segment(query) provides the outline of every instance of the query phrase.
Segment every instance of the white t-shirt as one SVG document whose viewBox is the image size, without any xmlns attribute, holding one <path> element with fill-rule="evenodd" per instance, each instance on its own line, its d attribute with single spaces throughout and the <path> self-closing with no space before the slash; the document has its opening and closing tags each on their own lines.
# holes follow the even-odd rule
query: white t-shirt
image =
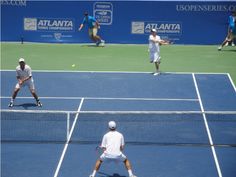
<svg viewBox="0 0 236 177">
<path fill-rule="evenodd" d="M 158 41 L 162 41 L 161 40 L 160 36 L 156 35 L 155 37 L 152 35 L 150 35 L 149 38 L 149 51 L 152 52 L 159 52 L 160 50 Z M 158 42 L 153 42 L 153 41 L 157 41 Z"/>
<path fill-rule="evenodd" d="M 104 135 L 102 141 L 101 147 L 103 147 L 107 149 L 103 152 L 106 154 L 112 155 L 114 156 L 118 156 L 122 154 L 120 147 L 124 145 L 124 138 L 122 134 L 117 131 L 110 131 Z"/>
<path fill-rule="evenodd" d="M 20 66 L 19 64 L 16 68 L 16 76 L 19 77 L 20 77 L 20 79 L 23 79 L 28 77 L 33 75 L 32 74 L 32 71 L 30 67 L 31 66 L 25 65 L 25 67 L 23 71 Z M 33 78 L 31 77 L 31 79 L 29 80 L 33 81 Z"/>
</svg>

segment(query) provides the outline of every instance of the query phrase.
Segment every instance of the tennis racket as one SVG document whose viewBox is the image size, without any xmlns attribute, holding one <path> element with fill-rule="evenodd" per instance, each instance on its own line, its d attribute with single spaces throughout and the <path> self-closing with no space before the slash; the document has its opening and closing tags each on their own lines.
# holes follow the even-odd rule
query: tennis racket
<svg viewBox="0 0 236 177">
<path fill-rule="evenodd" d="M 173 44 L 174 42 L 170 40 L 164 40 L 165 42 L 169 44 Z"/>
</svg>

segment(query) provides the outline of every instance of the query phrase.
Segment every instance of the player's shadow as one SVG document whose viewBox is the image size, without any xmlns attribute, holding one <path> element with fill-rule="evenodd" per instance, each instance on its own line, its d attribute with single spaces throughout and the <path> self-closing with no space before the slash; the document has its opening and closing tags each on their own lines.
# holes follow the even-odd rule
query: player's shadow
<svg viewBox="0 0 236 177">
<path fill-rule="evenodd" d="M 128 177 L 126 176 L 120 176 L 119 174 L 115 173 L 111 176 L 111 175 L 101 172 L 97 172 L 101 175 L 98 177 Z"/>
<path fill-rule="evenodd" d="M 99 47 L 95 45 L 97 44 L 84 44 L 86 45 L 81 45 L 81 47 Z"/>
<path fill-rule="evenodd" d="M 81 45 L 81 47 L 105 47 L 100 45 L 98 46 L 95 44 L 84 44 L 86 45 Z"/>
<path fill-rule="evenodd" d="M 225 49 L 227 50 L 223 50 L 223 52 L 236 52 L 236 49 Z"/>
<path fill-rule="evenodd" d="M 34 103 L 24 103 L 22 104 L 17 104 L 13 106 L 16 107 L 23 107 L 24 109 L 28 109 L 33 107 L 37 107 L 38 106 Z"/>
</svg>

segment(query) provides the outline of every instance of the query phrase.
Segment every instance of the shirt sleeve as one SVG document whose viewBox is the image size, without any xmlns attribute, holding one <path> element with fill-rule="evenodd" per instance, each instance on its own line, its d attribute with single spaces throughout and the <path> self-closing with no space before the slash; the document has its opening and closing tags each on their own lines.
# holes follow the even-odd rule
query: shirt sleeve
<svg viewBox="0 0 236 177">
<path fill-rule="evenodd" d="M 32 70 L 29 66 L 28 69 L 28 71 L 27 72 L 29 77 L 32 77 Z"/>
<path fill-rule="evenodd" d="M 101 147 L 106 148 L 107 140 L 106 136 L 104 135 L 102 140 Z"/>
<path fill-rule="evenodd" d="M 96 22 L 96 21 L 95 17 L 92 17 L 91 20 L 92 22 Z"/>
<path fill-rule="evenodd" d="M 86 19 L 84 18 L 82 22 L 83 25 L 87 24 L 86 23 Z"/>
<path fill-rule="evenodd" d="M 121 146 L 124 146 L 125 144 L 123 135 L 121 133 Z"/>
<path fill-rule="evenodd" d="M 232 30 L 233 29 L 235 25 L 234 21 L 234 17 L 233 16 L 229 16 L 229 21 L 228 19 L 229 25 L 229 26 Z"/>
<path fill-rule="evenodd" d="M 160 36 L 156 36 L 156 37 L 155 39 L 153 35 L 150 35 L 149 37 L 149 41 L 150 41 L 154 42 L 152 41 L 159 42 L 161 41 Z"/>
<path fill-rule="evenodd" d="M 149 41 L 153 41 L 154 39 L 154 38 L 151 34 L 149 37 Z"/>
<path fill-rule="evenodd" d="M 16 71 L 16 77 L 19 77 L 19 72 L 17 68 Z"/>
</svg>

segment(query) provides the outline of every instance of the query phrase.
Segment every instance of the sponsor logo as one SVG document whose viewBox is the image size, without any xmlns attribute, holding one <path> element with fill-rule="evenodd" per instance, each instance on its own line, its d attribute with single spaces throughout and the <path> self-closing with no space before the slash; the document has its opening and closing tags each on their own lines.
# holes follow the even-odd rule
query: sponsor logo
<svg viewBox="0 0 236 177">
<path fill-rule="evenodd" d="M 42 38 L 49 38 L 46 40 L 51 40 L 56 41 L 54 40 L 59 41 L 64 41 L 71 40 L 72 37 L 73 39 L 73 35 L 67 35 L 60 33 L 51 33 L 49 34 L 43 34 L 39 36 Z"/>
<path fill-rule="evenodd" d="M 177 22 L 157 22 L 155 23 L 147 23 L 145 26 L 145 33 L 150 33 L 151 29 L 156 29 L 158 32 L 158 34 L 173 34 L 177 35 L 178 34 L 182 34 L 182 24 Z"/>
<path fill-rule="evenodd" d="M 113 7 L 112 3 L 108 2 L 95 2 L 93 6 L 93 14 L 97 21 L 102 25 L 110 25 L 112 24 L 113 16 Z"/>
<path fill-rule="evenodd" d="M 180 5 L 176 5 L 176 11 L 182 11 L 189 12 L 187 11 L 194 12 L 199 12 L 203 11 L 214 12 L 224 12 L 222 11 L 228 12 L 235 11 L 236 9 L 236 5 L 219 5 L 221 4 L 216 5 L 208 4 L 209 5 L 196 4 L 198 5 L 194 4 L 178 4 Z"/>
<path fill-rule="evenodd" d="M 24 18 L 24 30 L 29 31 L 36 31 L 37 29 L 37 19 L 35 18 Z"/>
<path fill-rule="evenodd" d="M 54 33 L 54 36 L 56 40 L 60 40 L 62 36 L 62 34 L 60 33 Z"/>
<path fill-rule="evenodd" d="M 74 31 L 74 21 L 70 19 L 61 19 L 45 18 L 47 19 L 41 18 L 24 18 L 24 30 L 28 31 L 29 30 L 34 31 L 38 30 L 36 31 L 70 31 L 68 32 Z"/>
<path fill-rule="evenodd" d="M 72 20 L 62 19 L 38 19 L 38 23 L 37 24 L 38 30 L 56 31 L 72 31 L 73 29 L 73 22 Z"/>
<path fill-rule="evenodd" d="M 144 34 L 144 25 L 145 27 L 144 22 L 132 22 L 131 29 L 131 33 L 134 34 Z"/>
<path fill-rule="evenodd" d="M 108 14 L 108 12 L 106 11 L 99 11 L 101 12 L 97 12 L 97 14 L 103 16 Z"/>
<path fill-rule="evenodd" d="M 16 6 L 26 6 L 26 0 L 0 0 L 1 5 L 5 5 Z"/>
<path fill-rule="evenodd" d="M 180 22 L 172 22 L 159 21 L 155 22 L 132 22 L 131 33 L 134 34 L 149 34 L 151 30 L 152 29 L 156 29 L 160 35 L 181 35 L 182 33 L 182 23 Z"/>
</svg>

